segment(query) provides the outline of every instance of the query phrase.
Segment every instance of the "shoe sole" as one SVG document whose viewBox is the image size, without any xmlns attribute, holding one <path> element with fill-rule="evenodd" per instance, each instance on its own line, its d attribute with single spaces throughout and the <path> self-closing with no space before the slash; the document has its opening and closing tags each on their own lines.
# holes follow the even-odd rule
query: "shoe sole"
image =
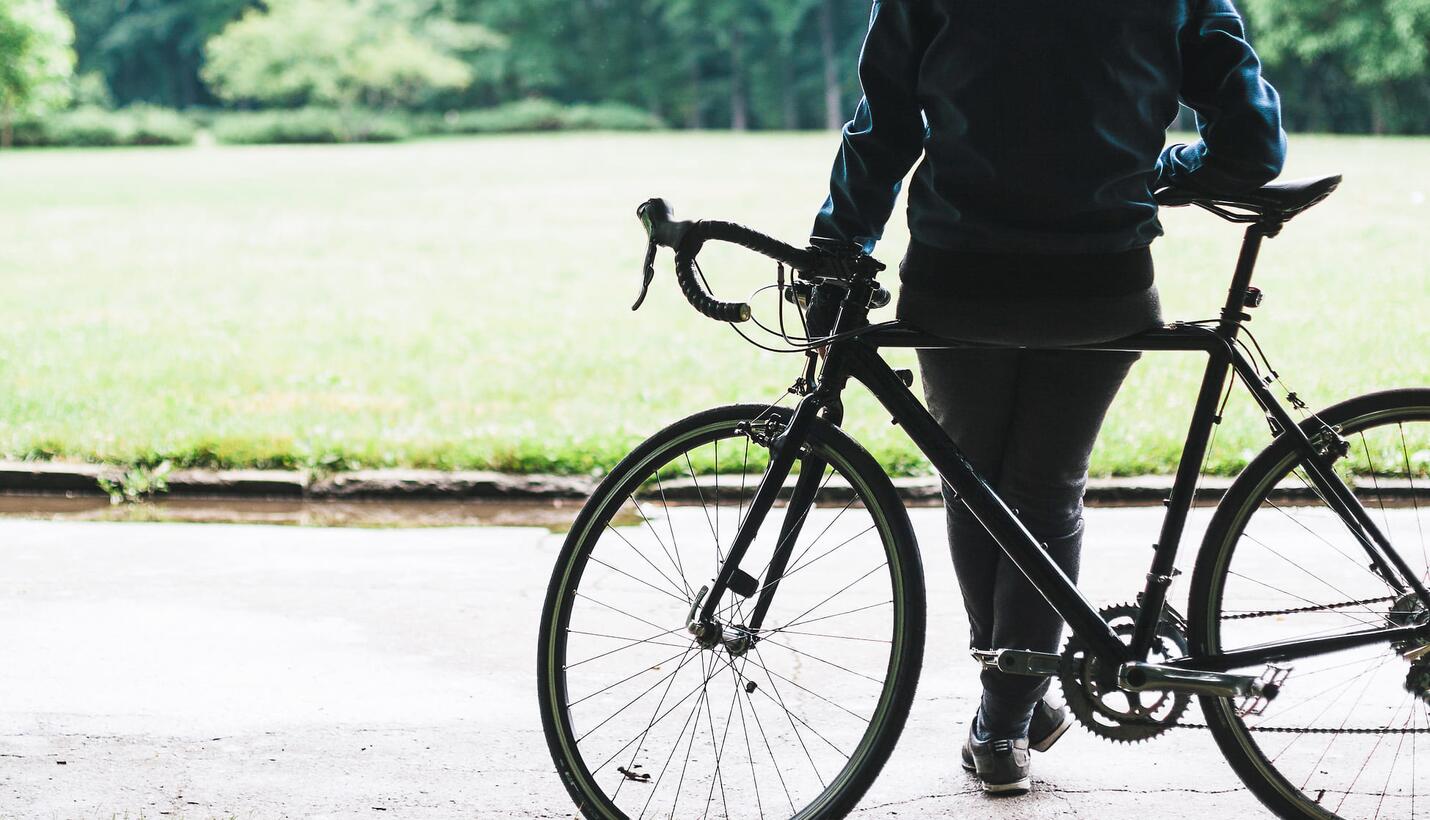
<svg viewBox="0 0 1430 820">
<path fill-rule="evenodd" d="M 1048 735 L 1036 743 L 1030 743 L 1030 749 L 1040 752 L 1046 752 L 1069 730 L 1075 721 L 1071 714 L 1067 714 L 1062 723 L 1058 726 Z"/>
<path fill-rule="evenodd" d="M 983 782 L 983 789 L 986 793 L 1009 796 L 1027 793 L 1030 789 L 1030 778 L 1024 778 L 1017 781 L 1007 783 L 997 784 L 987 782 Z"/>
</svg>

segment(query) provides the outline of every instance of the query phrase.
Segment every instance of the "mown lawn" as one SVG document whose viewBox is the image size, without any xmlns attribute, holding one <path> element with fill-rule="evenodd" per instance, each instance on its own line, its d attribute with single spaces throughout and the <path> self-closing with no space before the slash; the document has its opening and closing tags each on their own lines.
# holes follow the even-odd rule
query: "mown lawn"
<svg viewBox="0 0 1430 820">
<path fill-rule="evenodd" d="M 385 146 L 214 148 L 0 153 L 0 456 L 150 463 L 347 468 L 395 465 L 585 472 L 609 466 L 635 442 L 672 419 L 717 402 L 774 399 L 796 374 L 799 361 L 754 351 L 722 326 L 700 319 L 682 303 L 665 256 L 645 309 L 631 314 L 643 246 L 633 208 L 652 194 L 669 197 L 680 216 L 734 219 L 798 242 L 822 197 L 835 135 L 570 135 L 435 141 Z M 1426 265 L 1430 140 L 1297 136 L 1292 139 L 1288 176 L 1344 172 L 1343 189 L 1266 245 L 1257 282 L 1268 295 L 1252 326 L 1279 372 L 1314 406 L 1380 387 L 1430 383 L 1430 286 Z M 1187 354 L 1146 356 L 1112 413 L 1093 468 L 1103 474 L 1169 472 L 1179 452 L 1200 363 Z M 1165 213 L 1168 235 L 1155 246 L 1168 318 L 1211 317 L 1223 296 L 1239 233 L 1207 214 L 1184 209 Z M 887 463 L 904 472 L 926 469 L 906 439 L 862 396 L 851 400 L 851 429 Z M 733 251 L 709 252 L 704 266 L 719 292 L 742 296 L 773 277 L 773 266 Z M 1214 468 L 1231 470 L 1266 441 L 1265 424 L 1239 401 L 1218 438 Z M 878 254 L 895 264 L 907 237 L 899 214 Z"/>
</svg>

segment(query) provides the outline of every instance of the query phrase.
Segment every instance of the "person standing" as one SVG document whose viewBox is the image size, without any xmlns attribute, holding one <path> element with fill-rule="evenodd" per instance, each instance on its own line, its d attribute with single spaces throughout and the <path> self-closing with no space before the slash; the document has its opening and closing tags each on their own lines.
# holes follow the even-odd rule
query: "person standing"
<svg viewBox="0 0 1430 820">
<path fill-rule="evenodd" d="M 1082 503 L 1090 454 L 1107 410 L 1138 354 L 1055 349 L 1124 337 L 1162 322 L 1149 246 L 1162 231 L 1153 192 L 1168 187 L 1227 194 L 1259 187 L 1280 174 L 1286 147 L 1277 92 L 1266 82 L 1232 0 L 1175 0 L 1142 4 L 1121 0 L 875 0 L 858 67 L 863 96 L 842 134 L 826 200 L 815 220 L 811 236 L 853 254 L 873 252 L 909 169 L 908 221 L 911 239 L 900 269 L 899 318 L 934 334 L 1009 347 L 919 351 L 920 368 L 929 411 L 1071 578 L 1077 579 L 1083 533 Z M 1055 653 L 1061 641 L 1063 622 L 945 486 L 949 541 L 976 649 L 1016 648 Z M 1046 751 L 1072 723 L 1067 710 L 1044 701 L 1049 680 L 984 670 L 982 696 L 960 756 L 989 793 L 1023 793 L 1030 787 L 1030 749 Z M 1198 140 L 1162 148 L 1181 101 L 1197 114 Z"/>
</svg>

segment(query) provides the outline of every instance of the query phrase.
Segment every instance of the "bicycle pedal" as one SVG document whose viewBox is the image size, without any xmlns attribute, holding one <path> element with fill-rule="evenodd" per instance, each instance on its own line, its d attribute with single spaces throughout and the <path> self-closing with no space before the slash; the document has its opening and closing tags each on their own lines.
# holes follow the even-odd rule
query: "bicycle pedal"
<svg viewBox="0 0 1430 820">
<path fill-rule="evenodd" d="M 1244 699 L 1237 707 L 1238 717 L 1257 716 L 1263 714 L 1268 704 L 1279 694 L 1280 688 L 1292 670 L 1290 667 L 1279 667 L 1269 663 L 1256 682 L 1253 694 Z"/>
<path fill-rule="evenodd" d="M 1005 673 L 1041 677 L 1046 677 L 1058 674 L 1061 661 L 1061 655 L 1026 650 L 1001 649 L 997 650 L 975 650 L 970 654 L 986 669 L 1000 671 Z"/>
</svg>

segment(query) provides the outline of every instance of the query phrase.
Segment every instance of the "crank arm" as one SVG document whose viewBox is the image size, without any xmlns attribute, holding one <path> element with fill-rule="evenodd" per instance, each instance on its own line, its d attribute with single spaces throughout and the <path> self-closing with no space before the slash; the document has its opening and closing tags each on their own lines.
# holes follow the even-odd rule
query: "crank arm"
<svg viewBox="0 0 1430 820">
<path fill-rule="evenodd" d="M 1269 701 L 1279 692 L 1276 684 L 1265 681 L 1261 677 L 1195 670 L 1141 662 L 1128 662 L 1118 668 L 1118 687 L 1126 691 L 1165 691 L 1221 697 L 1258 697 Z"/>
<path fill-rule="evenodd" d="M 1015 649 L 999 649 L 997 650 L 974 650 L 971 655 L 986 669 L 1012 674 L 1042 677 L 1049 677 L 1059 674 L 1061 656 L 1057 654 Z"/>
</svg>

